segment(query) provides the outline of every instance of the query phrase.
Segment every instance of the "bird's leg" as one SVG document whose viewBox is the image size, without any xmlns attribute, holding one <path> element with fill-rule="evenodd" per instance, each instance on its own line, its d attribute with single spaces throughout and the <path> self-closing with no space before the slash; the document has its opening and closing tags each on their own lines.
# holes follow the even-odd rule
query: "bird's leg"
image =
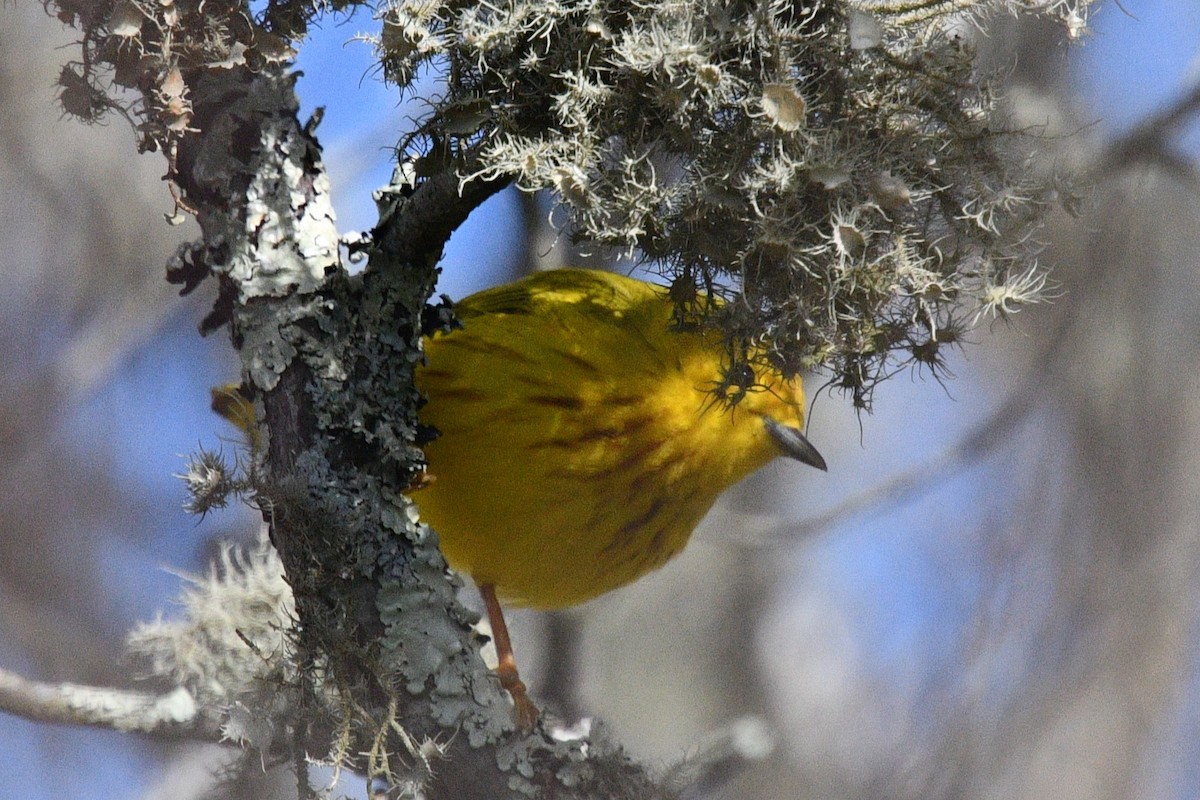
<svg viewBox="0 0 1200 800">
<path fill-rule="evenodd" d="M 508 691 L 514 702 L 517 726 L 523 731 L 531 731 L 536 724 L 540 712 L 526 694 L 526 686 L 520 679 L 503 613 L 492 584 L 480 584 L 479 589 L 483 599 L 491 627 L 498 660 L 496 671 L 502 687 Z"/>
</svg>

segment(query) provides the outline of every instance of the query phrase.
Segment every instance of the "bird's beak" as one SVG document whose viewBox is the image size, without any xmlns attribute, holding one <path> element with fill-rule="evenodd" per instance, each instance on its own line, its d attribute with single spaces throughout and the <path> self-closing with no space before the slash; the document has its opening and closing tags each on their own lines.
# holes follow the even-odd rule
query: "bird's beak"
<svg viewBox="0 0 1200 800">
<path fill-rule="evenodd" d="M 782 448 L 785 455 L 826 472 L 827 466 L 825 460 L 817 450 L 807 439 L 800 430 L 780 423 L 769 417 L 763 417 L 764 422 L 770 434 Z"/>
</svg>

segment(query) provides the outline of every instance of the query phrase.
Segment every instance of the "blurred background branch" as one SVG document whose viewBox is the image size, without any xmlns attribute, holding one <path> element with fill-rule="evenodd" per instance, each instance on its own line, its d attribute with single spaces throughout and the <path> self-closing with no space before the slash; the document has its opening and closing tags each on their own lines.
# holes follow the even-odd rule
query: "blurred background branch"
<svg viewBox="0 0 1200 800">
<path fill-rule="evenodd" d="M 217 724 L 200 716 L 194 700 L 186 690 L 179 688 L 163 695 L 65 683 L 53 684 L 28 680 L 7 670 L 0 670 L 0 709 L 35 722 L 93 726 L 123 732 L 136 732 L 163 738 L 192 738 L 208 742 L 219 741 L 220 735 Z"/>
</svg>

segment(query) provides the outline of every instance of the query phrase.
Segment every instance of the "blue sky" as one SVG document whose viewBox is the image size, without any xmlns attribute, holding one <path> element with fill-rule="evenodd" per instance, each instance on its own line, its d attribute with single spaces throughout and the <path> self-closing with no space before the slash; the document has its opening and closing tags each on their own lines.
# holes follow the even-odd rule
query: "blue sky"
<svg viewBox="0 0 1200 800">
<path fill-rule="evenodd" d="M 1094 14 L 1091 34 L 1071 53 L 1071 65 L 1084 99 L 1105 132 L 1117 134 L 1178 97 L 1200 74 L 1200 3 L 1195 0 L 1122 0 L 1121 4 L 1107 3 Z M 1183 141 L 1192 154 L 1200 151 L 1200 126 L 1193 125 Z"/>
</svg>

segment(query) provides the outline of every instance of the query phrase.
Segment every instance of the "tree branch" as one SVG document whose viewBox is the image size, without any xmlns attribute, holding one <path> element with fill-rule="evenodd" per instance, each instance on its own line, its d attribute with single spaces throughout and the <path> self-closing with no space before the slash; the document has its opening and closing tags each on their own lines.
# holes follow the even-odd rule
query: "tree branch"
<svg viewBox="0 0 1200 800">
<path fill-rule="evenodd" d="M 1174 102 L 1145 119 L 1125 135 L 1112 142 L 1101 154 L 1093 171 L 1099 175 L 1127 168 L 1134 164 L 1156 163 L 1192 186 L 1200 185 L 1200 179 L 1193 159 L 1182 155 L 1174 148 L 1172 140 L 1200 113 L 1200 80 L 1195 80 L 1189 89 Z"/>
<path fill-rule="evenodd" d="M 8 670 L 0 669 L 0 710 L 36 722 L 91 726 L 124 732 L 134 732 L 166 738 L 192 739 L 217 743 L 221 738 L 218 721 L 205 714 L 205 710 L 198 707 L 190 693 L 181 687 L 164 694 L 64 683 L 55 684 L 30 680 Z"/>
</svg>

